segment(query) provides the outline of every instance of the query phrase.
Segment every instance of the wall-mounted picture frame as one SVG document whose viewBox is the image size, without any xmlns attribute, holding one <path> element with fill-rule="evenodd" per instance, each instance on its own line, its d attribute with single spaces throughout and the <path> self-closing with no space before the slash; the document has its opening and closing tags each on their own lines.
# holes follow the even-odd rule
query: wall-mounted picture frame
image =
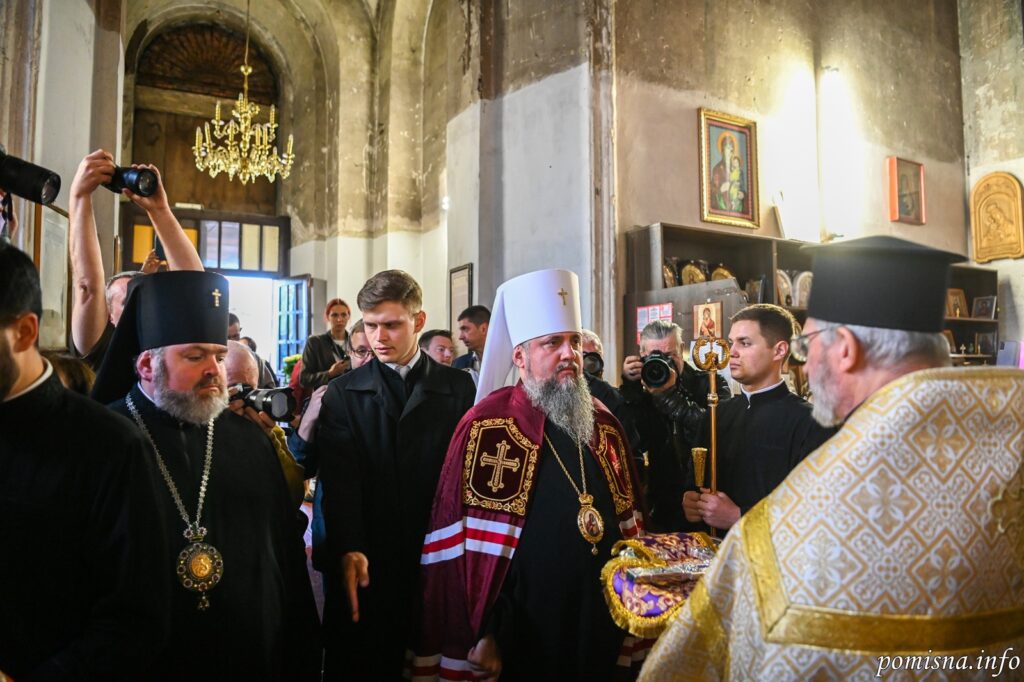
<svg viewBox="0 0 1024 682">
<path fill-rule="evenodd" d="M 472 304 L 473 286 L 473 263 L 468 263 L 449 270 L 448 295 L 449 329 L 457 339 L 458 333 L 458 317 L 460 313 Z"/>
<path fill-rule="evenodd" d="M 701 337 L 720 338 L 723 332 L 723 305 L 721 301 L 693 305 L 693 339 Z"/>
<path fill-rule="evenodd" d="M 971 230 L 974 262 L 983 263 L 998 259 L 1024 257 L 1024 190 L 1020 181 L 1010 173 L 1000 171 L 987 174 L 980 179 L 971 190 L 970 207 Z"/>
<path fill-rule="evenodd" d="M 992 355 L 996 354 L 997 348 L 997 334 L 994 330 L 990 332 L 980 332 L 975 334 L 975 343 L 974 345 L 975 353 L 985 355 Z"/>
<path fill-rule="evenodd" d="M 947 290 L 946 317 L 953 318 L 967 317 L 969 312 L 966 296 L 963 289 L 958 289 L 952 288 Z"/>
<path fill-rule="evenodd" d="M 36 205 L 33 229 L 33 259 L 40 275 L 43 313 L 39 331 L 39 347 L 43 350 L 68 350 L 68 334 L 70 315 L 68 235 L 71 227 L 66 213 L 48 206 Z"/>
<path fill-rule="evenodd" d="M 701 221 L 752 228 L 759 228 L 759 207 L 756 121 L 704 108 L 699 108 L 699 119 Z"/>
<path fill-rule="evenodd" d="M 916 162 L 893 156 L 887 158 L 888 178 L 888 199 L 889 221 L 921 225 L 926 223 L 924 165 Z"/>
<path fill-rule="evenodd" d="M 744 288 L 747 298 L 747 304 L 755 304 L 764 303 L 764 297 L 766 290 L 766 283 L 767 277 L 763 275 L 759 278 L 747 280 Z"/>
<path fill-rule="evenodd" d="M 979 296 L 974 298 L 972 302 L 971 317 L 989 319 L 995 319 L 996 313 L 996 295 L 990 295 L 988 296 Z"/>
</svg>

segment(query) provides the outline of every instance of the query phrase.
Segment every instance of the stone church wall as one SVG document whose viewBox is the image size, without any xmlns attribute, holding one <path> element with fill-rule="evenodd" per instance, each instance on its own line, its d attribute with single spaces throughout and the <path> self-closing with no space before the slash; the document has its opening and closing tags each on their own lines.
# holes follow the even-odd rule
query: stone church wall
<svg viewBox="0 0 1024 682">
<path fill-rule="evenodd" d="M 1001 0 L 981 3 L 960 0 L 960 48 L 963 59 L 964 144 L 967 158 L 968 189 L 986 174 L 996 171 L 1009 172 L 1024 183 L 1024 103 L 1020 94 L 1024 91 L 1024 24 L 1020 2 Z M 1003 259 L 985 265 L 999 269 L 1000 339 L 1024 340 L 1024 259 Z"/>
<path fill-rule="evenodd" d="M 693 226 L 707 225 L 700 222 L 697 131 L 699 107 L 707 107 L 758 121 L 761 235 L 781 234 L 772 207 L 780 191 L 790 212 L 784 236 L 818 241 L 820 230 L 847 236 L 892 234 L 965 253 L 963 144 L 956 6 L 952 0 L 894 3 L 879 0 L 854 3 L 805 1 L 709 3 L 686 0 L 650 0 L 615 4 L 618 229 L 660 221 Z M 894 154 L 926 165 L 927 226 L 915 226 L 887 221 L 885 158 Z M 746 228 L 712 226 L 723 231 L 744 232 Z"/>
</svg>

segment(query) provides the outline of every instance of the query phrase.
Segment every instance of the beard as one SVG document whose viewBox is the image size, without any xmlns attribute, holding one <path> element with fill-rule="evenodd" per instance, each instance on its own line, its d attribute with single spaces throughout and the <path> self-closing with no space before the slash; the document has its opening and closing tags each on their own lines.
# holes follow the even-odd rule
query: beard
<svg viewBox="0 0 1024 682">
<path fill-rule="evenodd" d="M 159 357 L 153 371 L 154 402 L 156 406 L 181 421 L 197 425 L 204 425 L 217 416 L 226 409 L 229 402 L 226 387 L 220 376 L 207 377 L 201 381 L 190 391 L 177 391 L 167 387 L 167 368 L 163 357 Z M 220 388 L 219 394 L 205 396 L 199 395 L 197 390 L 214 384 Z"/>
<path fill-rule="evenodd" d="M 824 427 L 831 427 L 840 424 L 842 420 L 838 414 L 839 397 L 832 372 L 827 363 L 822 362 L 818 371 L 808 377 L 808 382 L 813 399 L 812 404 L 812 418 Z"/>
<path fill-rule="evenodd" d="M 556 376 L 546 380 L 535 379 L 530 372 L 529 362 L 527 362 L 525 376 L 523 381 L 525 390 L 533 405 L 539 409 L 560 428 L 566 432 L 579 444 L 588 444 L 594 433 L 594 410 L 592 398 L 585 378 L 581 375 L 561 382 Z M 572 365 L 559 365 L 556 373 Z"/>
<path fill-rule="evenodd" d="M 0 329 L 0 400 L 4 400 L 9 394 L 12 388 L 18 380 L 20 375 L 19 369 L 5 335 Z"/>
</svg>

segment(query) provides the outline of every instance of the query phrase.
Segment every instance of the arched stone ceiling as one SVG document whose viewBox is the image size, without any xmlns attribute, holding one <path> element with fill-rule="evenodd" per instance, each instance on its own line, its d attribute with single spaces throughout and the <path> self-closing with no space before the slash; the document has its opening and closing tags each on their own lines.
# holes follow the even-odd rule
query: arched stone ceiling
<svg viewBox="0 0 1024 682">
<path fill-rule="evenodd" d="M 160 88 L 208 95 L 229 100 L 235 99 L 240 91 L 242 82 L 240 68 L 245 58 L 245 36 L 212 24 L 199 25 L 193 24 L 170 29 L 156 37 L 146 48 L 140 59 L 136 74 L 136 84 Z M 261 104 L 278 104 L 278 91 L 275 76 L 256 44 L 250 40 L 248 61 L 253 70 L 249 78 L 249 95 L 252 100 Z"/>
</svg>

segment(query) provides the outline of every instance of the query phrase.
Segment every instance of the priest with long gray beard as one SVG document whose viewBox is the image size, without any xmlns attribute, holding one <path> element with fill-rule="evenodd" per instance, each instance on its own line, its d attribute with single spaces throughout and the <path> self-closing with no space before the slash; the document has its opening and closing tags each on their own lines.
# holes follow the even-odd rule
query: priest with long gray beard
<svg viewBox="0 0 1024 682">
<path fill-rule="evenodd" d="M 605 680 L 613 677 L 626 634 L 615 626 L 601 592 L 600 572 L 616 539 L 635 536 L 642 529 L 640 494 L 626 438 L 617 419 L 590 395 L 582 370 L 581 323 L 577 275 L 565 270 L 544 270 L 516 277 L 498 288 L 478 386 L 477 405 L 463 417 L 449 446 L 422 552 L 424 613 L 413 662 L 412 678 L 515 680 Z M 519 384 L 501 388 L 513 365 L 518 370 Z"/>
<path fill-rule="evenodd" d="M 227 353 L 228 281 L 215 273 L 176 271 L 141 277 L 130 284 L 127 303 L 94 388 L 94 396 L 103 401 L 121 397 L 111 408 L 133 420 L 150 441 L 152 455 L 164 481 L 157 500 L 164 506 L 171 561 L 164 574 L 173 583 L 170 641 L 146 678 L 164 680 L 306 680 L 319 679 L 320 658 L 315 607 L 306 567 L 302 537 L 273 446 L 262 430 L 249 420 L 225 409 L 228 403 L 224 362 Z"/>
</svg>

